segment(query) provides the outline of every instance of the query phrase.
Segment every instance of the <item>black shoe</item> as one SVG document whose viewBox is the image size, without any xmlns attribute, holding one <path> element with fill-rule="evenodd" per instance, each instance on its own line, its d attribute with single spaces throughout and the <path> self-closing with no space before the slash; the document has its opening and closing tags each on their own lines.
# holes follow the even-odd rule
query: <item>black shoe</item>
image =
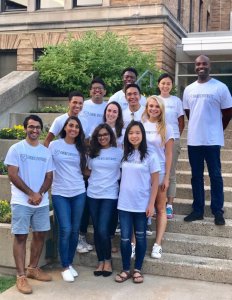
<svg viewBox="0 0 232 300">
<path fill-rule="evenodd" d="M 99 276 L 103 275 L 103 271 L 94 271 L 93 274 L 94 272 L 94 276 Z"/>
<path fill-rule="evenodd" d="M 203 215 L 197 214 L 196 212 L 192 212 L 184 218 L 185 223 L 186 222 L 190 222 L 198 220 L 202 220 L 204 219 Z"/>
<path fill-rule="evenodd" d="M 225 220 L 223 216 L 223 214 L 219 213 L 221 214 L 216 214 L 215 217 L 215 221 L 214 219 L 215 225 L 225 225 Z"/>
<path fill-rule="evenodd" d="M 103 277 L 107 277 L 111 275 L 112 273 L 112 271 L 104 271 L 103 269 L 103 273 L 102 271 L 103 275 L 102 273 Z"/>
</svg>

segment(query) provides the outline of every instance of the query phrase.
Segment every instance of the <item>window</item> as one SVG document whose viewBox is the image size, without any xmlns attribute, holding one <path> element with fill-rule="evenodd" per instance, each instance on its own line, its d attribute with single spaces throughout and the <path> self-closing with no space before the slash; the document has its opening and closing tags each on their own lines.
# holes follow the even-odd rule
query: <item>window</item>
<svg viewBox="0 0 232 300">
<path fill-rule="evenodd" d="M 200 33 L 202 29 L 202 25 L 203 11 L 203 1 L 201 0 L 199 2 L 199 26 L 198 30 Z"/>
<path fill-rule="evenodd" d="M 58 8 L 64 8 L 64 0 L 37 0 L 37 9 L 41 9 Z"/>
<path fill-rule="evenodd" d="M 91 6 L 102 5 L 102 0 L 74 0 L 73 2 L 73 6 L 75 7 L 82 6 Z"/>
<path fill-rule="evenodd" d="M 0 51 L 0 78 L 8 74 L 13 71 L 16 71 L 17 69 L 17 51 L 15 50 L 8 50 L 6 51 Z"/>
<path fill-rule="evenodd" d="M 25 0 L 16 0 L 12 1 L 6 0 L 0 0 L 0 11 L 4 11 L 21 10 L 27 10 L 27 2 L 29 1 Z"/>
</svg>

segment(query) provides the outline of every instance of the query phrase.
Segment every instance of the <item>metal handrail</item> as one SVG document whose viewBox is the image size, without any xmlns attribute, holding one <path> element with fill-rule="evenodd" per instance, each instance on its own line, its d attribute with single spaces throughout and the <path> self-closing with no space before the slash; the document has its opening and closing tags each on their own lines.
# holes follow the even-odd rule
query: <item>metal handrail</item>
<svg viewBox="0 0 232 300">
<path fill-rule="evenodd" d="M 149 87 L 152 88 L 154 87 L 154 76 L 152 72 L 148 70 L 147 70 L 136 80 L 136 84 L 138 84 L 141 89 L 141 83 L 143 78 L 148 75 L 150 78 L 150 82 Z"/>
</svg>

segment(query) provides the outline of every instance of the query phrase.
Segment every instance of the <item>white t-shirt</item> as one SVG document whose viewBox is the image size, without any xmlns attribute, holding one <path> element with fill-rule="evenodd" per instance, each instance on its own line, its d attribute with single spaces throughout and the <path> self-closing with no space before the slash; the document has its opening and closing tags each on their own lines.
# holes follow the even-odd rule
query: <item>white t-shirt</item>
<svg viewBox="0 0 232 300">
<path fill-rule="evenodd" d="M 128 102 L 125 97 L 125 94 L 123 90 L 120 90 L 110 97 L 108 103 L 112 102 L 113 101 L 117 102 L 121 106 L 122 110 L 126 110 L 124 109 L 128 108 Z M 139 102 L 141 104 L 139 105 L 145 106 L 146 104 L 146 99 L 142 94 Z"/>
<path fill-rule="evenodd" d="M 88 162 L 88 167 L 91 171 L 91 174 L 88 180 L 87 196 L 98 199 L 117 199 L 118 197 L 119 186 L 118 181 L 120 177 L 120 166 L 123 153 L 121 149 L 114 147 L 109 148 L 100 150 L 100 155 L 92 159 L 90 158 Z"/>
<path fill-rule="evenodd" d="M 140 106 L 139 110 L 135 112 L 132 113 L 130 109 L 129 108 L 129 107 L 124 110 L 123 112 L 123 116 L 124 128 L 126 129 L 129 124 L 132 120 L 139 121 L 141 121 L 141 118 L 143 113 L 145 109 L 145 107 L 144 106 Z"/>
<path fill-rule="evenodd" d="M 149 121 L 147 121 L 143 123 L 145 129 L 147 142 L 148 150 L 149 153 L 156 153 L 159 159 L 161 168 L 161 174 L 165 174 L 165 165 L 166 161 L 165 152 L 165 145 L 162 145 L 161 136 L 158 134 L 157 129 L 156 123 L 153 123 Z M 166 127 L 166 136 L 165 143 L 167 143 L 170 139 L 174 139 L 173 129 L 172 129 L 171 125 L 167 124 Z"/>
<path fill-rule="evenodd" d="M 52 124 L 49 130 L 54 136 L 58 136 L 60 133 L 66 121 L 69 117 L 68 113 L 66 113 L 56 118 L 55 119 Z M 87 118 L 85 118 L 79 114 L 78 116 L 77 116 L 80 121 L 82 125 L 85 136 L 88 136 L 88 123 L 86 119 Z"/>
<path fill-rule="evenodd" d="M 135 150 L 129 158 L 128 161 L 122 161 L 122 173 L 121 177 L 120 190 L 118 202 L 118 209 L 120 210 L 134 212 L 145 212 L 149 203 L 151 187 L 151 174 L 155 173 L 160 171 L 160 167 L 159 160 L 156 153 L 151 154 L 146 156 L 141 163 L 139 150 Z"/>
<path fill-rule="evenodd" d="M 83 108 L 79 115 L 82 117 L 83 115 L 87 121 L 88 125 L 88 128 L 89 136 L 99 124 L 103 123 L 103 117 L 105 108 L 107 104 L 103 101 L 101 104 L 97 104 L 95 103 L 90 99 L 85 101 L 84 102 Z"/>
<path fill-rule="evenodd" d="M 18 167 L 18 175 L 31 190 L 38 193 L 44 181 L 46 173 L 53 171 L 54 169 L 50 152 L 46 147 L 40 144 L 36 146 L 32 146 L 25 140 L 23 140 L 11 146 L 6 156 L 4 163 L 6 165 L 10 165 Z M 11 204 L 18 204 L 35 208 L 49 205 L 48 193 L 45 193 L 40 204 L 35 206 L 28 203 L 28 195 L 23 192 L 19 189 L 11 182 Z"/>
<path fill-rule="evenodd" d="M 159 97 L 163 99 L 165 106 L 165 113 L 166 123 L 172 126 L 174 135 L 175 140 L 176 139 L 180 138 L 179 124 L 178 119 L 179 117 L 184 115 L 183 107 L 182 102 L 178 97 L 171 95 L 170 96 L 166 98 L 159 96 Z"/>
<path fill-rule="evenodd" d="M 85 186 L 82 173 L 80 167 L 80 156 L 74 144 L 67 144 L 63 138 L 58 140 L 54 141 L 49 144 L 49 150 L 51 151 L 53 162 L 56 168 L 53 174 L 54 174 L 52 186 L 52 195 L 60 195 L 66 197 L 71 197 L 76 196 L 85 192 Z"/>
<path fill-rule="evenodd" d="M 219 81 L 215 79 L 211 78 L 208 82 L 204 83 L 199 83 L 196 81 L 185 88 L 183 98 L 183 107 L 190 110 L 190 114 L 188 126 L 188 145 L 194 146 L 207 145 L 219 145 L 224 146 L 224 139 L 221 109 L 224 109 L 232 107 L 232 99 L 229 91 L 226 85 Z"/>
</svg>

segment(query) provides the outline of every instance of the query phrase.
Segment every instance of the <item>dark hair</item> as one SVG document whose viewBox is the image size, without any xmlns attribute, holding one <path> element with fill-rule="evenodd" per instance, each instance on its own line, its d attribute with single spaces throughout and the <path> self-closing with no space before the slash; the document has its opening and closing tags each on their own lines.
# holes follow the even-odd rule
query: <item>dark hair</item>
<svg viewBox="0 0 232 300">
<path fill-rule="evenodd" d="M 172 82 L 173 85 L 174 83 L 173 77 L 169 74 L 168 73 L 164 73 L 160 75 L 157 81 L 158 83 L 159 84 L 161 80 L 165 78 L 169 78 Z"/>
<path fill-rule="evenodd" d="M 90 84 L 90 89 L 91 89 L 93 84 L 96 83 L 97 83 L 101 84 L 104 88 L 105 90 L 106 88 L 106 84 L 105 83 L 101 78 L 97 77 L 93 79 Z"/>
<path fill-rule="evenodd" d="M 95 129 L 91 137 L 90 144 L 90 152 L 89 154 L 90 158 L 94 158 L 98 156 L 99 156 L 100 151 L 102 148 L 98 140 L 98 135 L 100 130 L 102 129 L 106 129 L 110 135 L 110 144 L 112 147 L 116 147 L 116 138 L 114 133 L 112 129 L 108 124 L 104 123 L 100 124 L 95 128 Z"/>
<path fill-rule="evenodd" d="M 28 116 L 24 119 L 23 125 L 25 130 L 27 128 L 28 122 L 29 120 L 33 120 L 39 122 L 41 127 L 41 131 L 43 128 L 43 124 L 42 120 L 39 116 L 32 114 Z"/>
<path fill-rule="evenodd" d="M 76 148 L 80 155 L 80 167 L 82 172 L 85 170 L 86 166 L 86 152 L 85 143 L 84 139 L 85 137 L 82 125 L 79 119 L 75 116 L 70 116 L 65 122 L 63 127 L 60 133 L 60 137 L 65 139 L 66 135 L 66 131 L 64 130 L 66 126 L 70 120 L 75 120 L 77 123 L 79 127 L 79 132 L 78 136 L 74 140 Z"/>
<path fill-rule="evenodd" d="M 126 68 L 122 71 L 121 76 L 122 76 L 127 72 L 131 72 L 135 74 L 137 78 L 138 74 L 138 73 L 136 69 L 132 67 L 128 67 Z"/>
<path fill-rule="evenodd" d="M 130 83 L 132 84 L 128 84 L 125 88 L 125 95 L 128 89 L 133 87 L 138 89 L 138 90 L 141 95 L 141 90 L 139 86 L 140 85 L 138 85 L 135 83 Z"/>
<path fill-rule="evenodd" d="M 124 140 L 124 154 L 122 160 L 123 161 L 127 161 L 129 156 L 133 153 L 135 149 L 134 149 L 133 145 L 129 142 L 128 136 L 129 132 L 133 126 L 139 126 L 140 129 L 142 134 L 142 140 L 138 148 L 138 150 L 140 153 L 140 159 L 141 161 L 144 159 L 148 152 L 147 153 L 147 148 L 146 135 L 144 127 L 142 123 L 138 121 L 131 121 L 128 126 L 125 133 Z"/>
<path fill-rule="evenodd" d="M 124 124 L 123 120 L 122 111 L 121 107 L 118 102 L 114 101 L 113 101 L 109 103 L 108 103 L 104 111 L 103 117 L 103 121 L 106 122 L 106 113 L 107 109 L 110 104 L 116 105 L 118 109 L 118 117 L 115 124 L 116 137 L 118 138 L 122 136 L 122 131 Z"/>
<path fill-rule="evenodd" d="M 73 97 L 78 96 L 78 97 L 82 97 L 84 102 L 84 96 L 81 92 L 77 91 L 73 91 L 71 92 L 70 92 L 68 97 L 69 101 L 71 101 Z"/>
</svg>

